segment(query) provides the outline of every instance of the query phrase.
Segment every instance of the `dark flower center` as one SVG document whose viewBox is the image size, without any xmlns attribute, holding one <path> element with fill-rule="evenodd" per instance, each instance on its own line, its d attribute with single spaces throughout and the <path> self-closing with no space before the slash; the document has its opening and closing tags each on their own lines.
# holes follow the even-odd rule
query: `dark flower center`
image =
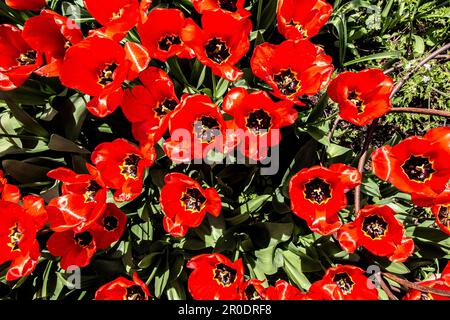
<svg viewBox="0 0 450 320">
<path fill-rule="evenodd" d="M 204 205 L 206 201 L 206 198 L 202 195 L 201 191 L 196 188 L 187 188 L 186 192 L 183 193 L 181 199 L 180 197 L 180 202 L 181 200 L 183 206 L 188 210 L 196 212 L 202 211 L 201 210 Z"/>
<path fill-rule="evenodd" d="M 218 0 L 218 4 L 222 10 L 223 9 L 232 12 L 236 12 L 237 10 L 237 4 L 236 6 L 237 0 Z"/>
<path fill-rule="evenodd" d="M 356 107 L 358 111 L 358 114 L 360 114 L 364 112 L 365 108 L 364 102 L 358 93 L 355 92 L 357 91 L 352 91 L 348 96 L 348 100 L 352 102 Z"/>
<path fill-rule="evenodd" d="M 282 94 L 286 96 L 290 96 L 294 94 L 298 91 L 300 83 L 300 82 L 296 77 L 295 73 L 293 73 L 291 69 L 287 69 L 279 72 L 279 73 L 274 75 L 273 78 L 279 90 Z"/>
<path fill-rule="evenodd" d="M 373 215 L 371 216 L 365 217 L 362 226 L 362 230 L 366 235 L 372 239 L 378 239 L 384 236 L 385 236 L 388 224 L 387 223 L 383 218 L 377 215 Z"/>
<path fill-rule="evenodd" d="M 345 273 L 338 273 L 334 275 L 333 280 L 343 293 L 346 295 L 351 293 L 354 285 L 355 284 L 352 280 L 352 279 L 348 274 L 344 272 Z"/>
<path fill-rule="evenodd" d="M 194 122 L 193 127 L 194 125 L 194 132 L 197 138 L 204 142 L 209 143 L 215 139 L 215 137 L 219 136 L 221 132 L 220 131 L 220 126 L 218 122 L 214 117 L 206 116 L 202 116 L 201 118 Z"/>
<path fill-rule="evenodd" d="M 132 179 L 137 179 L 138 167 L 139 162 L 142 158 L 139 156 L 133 153 L 127 155 L 127 156 L 124 160 L 121 166 L 119 166 L 121 170 L 121 174 L 127 179 L 131 178 Z"/>
<path fill-rule="evenodd" d="M 420 300 L 434 300 L 431 294 L 429 293 L 421 292 L 420 295 Z"/>
<path fill-rule="evenodd" d="M 249 115 L 246 119 L 246 126 L 256 135 L 262 135 L 268 132 L 272 124 L 272 119 L 270 115 L 262 109 L 253 112 L 249 114 Z"/>
<path fill-rule="evenodd" d="M 331 190 L 330 185 L 323 180 L 319 178 L 314 178 L 314 179 L 310 181 L 304 185 L 304 192 L 306 199 L 307 199 L 311 202 L 319 204 L 319 205 L 331 198 Z"/>
<path fill-rule="evenodd" d="M 409 179 L 419 182 L 423 182 L 431 178 L 432 174 L 436 171 L 433 168 L 432 164 L 428 158 L 419 156 L 411 156 L 402 166 L 403 170 Z"/>
<path fill-rule="evenodd" d="M 9 235 L 10 241 L 7 245 L 11 248 L 11 252 L 19 250 L 19 245 L 21 238 L 22 240 L 23 234 L 19 231 L 19 227 L 18 223 L 14 223 L 16 224 L 10 228 L 10 233 Z"/>
<path fill-rule="evenodd" d="M 217 264 L 214 270 L 214 279 L 220 284 L 225 287 L 229 286 L 235 281 L 236 277 L 237 271 L 230 267 L 224 264 L 220 263 L 218 264 Z"/>
<path fill-rule="evenodd" d="M 104 87 L 113 82 L 114 78 L 114 73 L 118 66 L 114 61 L 113 63 L 109 64 L 107 64 L 105 68 L 102 70 L 101 71 L 98 76 L 98 81 L 97 83 Z"/>
<path fill-rule="evenodd" d="M 245 295 L 248 301 L 249 300 L 262 300 L 262 298 L 257 291 L 254 285 L 252 284 L 251 284 L 247 286 L 245 290 Z"/>
<path fill-rule="evenodd" d="M 64 45 L 64 49 L 66 49 L 66 50 L 70 48 L 72 45 L 72 43 L 68 40 L 66 40 Z"/>
<path fill-rule="evenodd" d="M 155 112 L 158 117 L 161 118 L 168 114 L 170 112 L 174 110 L 177 105 L 178 104 L 176 100 L 172 99 L 165 99 L 163 102 L 158 104 L 154 109 Z"/>
<path fill-rule="evenodd" d="M 445 226 L 448 228 L 450 228 L 450 206 L 442 206 L 439 208 L 438 217 L 439 221 Z"/>
<path fill-rule="evenodd" d="M 163 51 L 169 51 L 172 45 L 177 45 L 181 44 L 181 41 L 179 36 L 177 35 L 172 35 L 174 34 L 170 35 L 167 35 L 158 41 L 159 49 Z"/>
<path fill-rule="evenodd" d="M 209 59 L 216 63 L 221 64 L 225 61 L 231 56 L 230 51 L 227 46 L 225 42 L 215 37 L 209 41 L 205 46 L 206 53 Z"/>
<path fill-rule="evenodd" d="M 93 241 L 93 237 L 91 233 L 89 231 L 85 231 L 85 232 L 75 234 L 74 238 L 75 242 L 75 243 L 84 248 L 89 246 L 92 242 Z"/>
<path fill-rule="evenodd" d="M 36 63 L 36 59 L 37 55 L 36 51 L 32 50 L 30 50 L 25 53 L 20 54 L 20 56 L 16 59 L 19 65 L 22 66 L 31 65 Z"/>
<path fill-rule="evenodd" d="M 103 223 L 104 229 L 109 232 L 116 230 L 118 226 L 118 222 L 119 223 L 117 218 L 113 216 L 106 216 L 105 218 L 104 216 Z"/>
<path fill-rule="evenodd" d="M 93 202 L 95 201 L 95 197 L 99 190 L 103 189 L 102 188 L 95 180 L 90 180 L 88 185 L 84 194 L 85 203 L 89 202 Z"/>
<path fill-rule="evenodd" d="M 126 300 L 145 300 L 145 294 L 141 287 L 138 285 L 132 285 L 126 289 L 127 293 L 126 294 Z"/>
</svg>

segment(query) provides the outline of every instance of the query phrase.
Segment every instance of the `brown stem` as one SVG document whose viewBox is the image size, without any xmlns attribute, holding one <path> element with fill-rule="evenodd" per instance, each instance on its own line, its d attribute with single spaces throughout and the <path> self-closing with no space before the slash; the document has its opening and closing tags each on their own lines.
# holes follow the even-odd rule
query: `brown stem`
<svg viewBox="0 0 450 320">
<path fill-rule="evenodd" d="M 364 166 L 366 162 L 368 154 L 368 150 L 373 137 L 373 135 L 378 124 L 379 120 L 380 119 L 375 119 L 372 123 L 367 130 L 367 132 L 366 137 L 358 164 L 358 170 L 362 175 L 364 171 Z M 358 185 L 355 189 L 355 213 L 358 213 L 361 208 L 361 185 Z"/>
<path fill-rule="evenodd" d="M 419 64 L 403 77 L 400 81 L 394 88 L 391 94 L 391 98 L 397 93 L 408 79 L 414 74 L 425 64 L 429 61 L 433 59 L 437 56 L 446 51 L 450 49 L 450 42 L 439 49 L 433 52 L 422 60 Z"/>
<path fill-rule="evenodd" d="M 382 278 L 380 273 L 376 273 L 375 276 L 377 281 L 380 285 L 383 290 L 387 295 L 390 300 L 398 300 L 398 299 L 392 292 L 389 287 L 384 281 Z"/>
<path fill-rule="evenodd" d="M 420 108 L 404 107 L 400 107 L 402 108 L 391 108 L 389 112 L 398 113 L 412 113 L 428 115 L 432 115 L 444 117 L 450 117 L 450 112 L 441 110 L 430 109 Z"/>
<path fill-rule="evenodd" d="M 385 277 L 390 279 L 407 288 L 417 290 L 422 292 L 434 294 L 445 297 L 450 297 L 450 291 L 438 289 L 430 287 L 426 287 L 418 284 L 417 283 L 413 283 L 390 273 L 382 273 Z"/>
</svg>

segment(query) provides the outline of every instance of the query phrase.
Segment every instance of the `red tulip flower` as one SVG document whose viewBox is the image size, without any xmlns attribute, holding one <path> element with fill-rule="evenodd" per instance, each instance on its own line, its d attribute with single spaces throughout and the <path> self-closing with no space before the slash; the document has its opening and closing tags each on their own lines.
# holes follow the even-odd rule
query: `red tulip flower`
<svg viewBox="0 0 450 320">
<path fill-rule="evenodd" d="M 8 184 L 7 179 L 5 178 L 2 170 L 0 170 L 0 200 L 13 202 L 17 204 L 20 200 L 21 196 L 20 191 L 18 187 L 14 185 Z"/>
<path fill-rule="evenodd" d="M 372 167 L 374 174 L 383 180 L 388 181 L 401 191 L 408 193 L 416 193 L 436 197 L 444 191 L 450 178 L 450 166 L 448 160 L 450 156 L 450 127 L 439 127 L 431 130 L 422 137 L 418 136 L 413 136 L 406 139 L 395 146 L 383 146 L 372 153 Z"/>
<path fill-rule="evenodd" d="M 123 139 L 117 139 L 112 142 L 108 142 L 98 145 L 92 153 L 91 160 L 96 166 L 104 183 L 109 187 L 116 190 L 114 194 L 114 200 L 118 202 L 131 201 L 142 193 L 144 170 L 152 165 L 156 157 L 153 147 L 147 145 L 140 149 L 131 144 L 127 141 Z"/>
<path fill-rule="evenodd" d="M 229 81 L 237 81 L 244 73 L 235 66 L 247 52 L 250 46 L 249 36 L 253 25 L 249 19 L 240 20 L 233 18 L 233 16 L 222 11 L 207 11 L 202 16 L 202 29 L 190 18 L 186 20 L 185 26 L 181 33 L 181 39 L 187 46 L 193 49 L 199 61 L 203 64 L 211 68 L 213 73 Z"/>
<path fill-rule="evenodd" d="M 244 282 L 244 268 L 241 259 L 233 262 L 221 254 L 217 253 L 213 254 L 202 254 L 193 258 L 187 263 L 187 267 L 193 270 L 188 279 L 188 289 L 192 296 L 196 300 L 239 300 Z"/>
<path fill-rule="evenodd" d="M 169 58 L 176 55 L 181 58 L 191 59 L 195 56 L 194 52 L 188 47 L 184 43 L 181 38 L 181 32 L 185 24 L 186 19 L 182 11 L 175 9 L 156 8 L 151 10 L 146 19 L 146 22 L 138 26 L 138 32 L 141 38 L 142 44 L 145 46 L 152 57 L 165 62 Z"/>
<path fill-rule="evenodd" d="M 36 230 L 40 230 L 47 224 L 48 220 L 48 214 L 45 205 L 44 199 L 38 196 L 34 195 L 28 195 L 22 198 L 22 206 L 25 211 L 27 215 L 31 217 L 34 223 Z"/>
<path fill-rule="evenodd" d="M 36 11 L 42 9 L 46 4 L 46 0 L 5 0 L 6 4 L 10 7 L 17 10 L 34 10 Z"/>
<path fill-rule="evenodd" d="M 52 255 L 56 257 L 62 257 L 60 261 L 60 267 L 66 271 L 72 267 L 86 267 L 90 262 L 97 249 L 93 233 L 89 230 L 77 233 L 72 230 L 53 233 L 47 242 L 47 248 Z"/>
<path fill-rule="evenodd" d="M 269 300 L 309 300 L 308 295 L 302 292 L 297 288 L 291 285 L 287 282 L 283 280 L 278 280 L 275 285 L 266 289 L 266 294 Z"/>
<path fill-rule="evenodd" d="M 245 0 L 192 0 L 194 7 L 198 13 L 203 14 L 209 11 L 216 11 L 221 10 L 234 17 L 238 19 L 246 18 L 251 16 L 251 12 L 245 9 L 244 8 L 245 4 Z"/>
<path fill-rule="evenodd" d="M 169 123 L 169 130 L 171 137 L 164 142 L 164 151 L 173 162 L 185 162 L 194 159 L 201 159 L 205 158 L 211 150 L 215 149 L 221 152 L 227 152 L 235 146 L 235 139 L 227 136 L 227 125 L 217 105 L 214 104 L 208 96 L 199 94 L 189 96 L 185 95 L 174 113 L 170 116 Z"/>
<path fill-rule="evenodd" d="M 174 90 L 174 84 L 168 75 L 161 69 L 154 67 L 149 67 L 139 75 L 139 79 L 143 85 L 137 85 L 132 89 L 125 91 L 123 102 L 121 106 L 125 116 L 132 124 L 132 129 L 134 137 L 138 140 L 144 143 L 150 139 L 154 141 L 158 141 L 168 129 L 169 116 L 173 113 L 179 102 Z"/>
<path fill-rule="evenodd" d="M 132 281 L 124 277 L 120 277 L 102 286 L 96 291 L 95 296 L 95 300 L 148 300 L 151 295 L 149 292 L 148 288 L 142 280 L 138 277 L 137 273 L 134 273 Z"/>
<path fill-rule="evenodd" d="M 289 101 L 274 102 L 266 92 L 262 91 L 257 91 L 250 93 L 244 88 L 238 87 L 230 90 L 224 100 L 222 109 L 233 117 L 233 127 L 239 129 L 238 139 L 244 143 L 240 143 L 241 152 L 247 157 L 259 161 L 265 158 L 269 147 L 278 145 L 281 139 L 279 131 L 280 128 L 291 125 L 297 120 L 298 113 L 293 107 L 293 103 Z"/>
<path fill-rule="evenodd" d="M 329 82 L 334 69 L 331 57 L 323 53 L 323 49 L 313 44 L 307 40 L 288 40 L 278 45 L 268 43 L 264 43 L 256 47 L 251 60 L 251 69 L 256 76 L 267 83 L 273 89 L 272 94 L 282 99 L 289 100 L 298 105 L 305 105 L 297 99 L 303 96 L 311 96 L 316 94 L 322 90 Z"/>
<path fill-rule="evenodd" d="M 40 68 L 43 62 L 43 54 L 34 50 L 29 46 L 23 38 L 21 30 L 14 26 L 9 24 L 0 24 L 0 91 L 7 91 L 16 89 L 22 85 L 30 76 L 35 71 Z"/>
<path fill-rule="evenodd" d="M 412 255 L 414 251 L 414 243 L 412 239 L 404 235 L 404 227 L 395 217 L 395 213 L 389 206 L 383 205 L 369 205 L 360 210 L 353 222 L 344 225 L 338 232 L 337 238 L 342 248 L 350 253 L 354 252 L 360 245 L 375 255 L 388 257 L 392 262 L 402 262 L 406 261 L 408 257 Z"/>
<path fill-rule="evenodd" d="M 393 81 L 390 77 L 385 75 L 381 69 L 366 69 L 359 72 L 345 72 L 338 75 L 330 84 L 327 92 L 331 99 L 339 104 L 340 114 L 339 114 L 342 119 L 358 126 L 364 126 L 370 123 L 374 119 L 378 118 L 386 114 L 390 109 L 392 104 L 390 98 L 393 88 Z"/>
<path fill-rule="evenodd" d="M 291 209 L 296 215 L 305 220 L 311 230 L 323 235 L 329 235 L 335 232 L 340 228 L 342 224 L 337 213 L 347 205 L 347 199 L 345 193 L 349 191 L 361 183 L 361 175 L 358 170 L 343 164 L 333 164 L 328 168 L 317 166 L 307 169 L 303 169 L 292 178 L 289 185 L 289 192 L 291 200 Z"/>
<path fill-rule="evenodd" d="M 450 203 L 450 185 L 447 185 L 446 189 L 441 193 L 435 196 L 429 196 L 425 194 L 423 194 L 415 193 L 411 194 L 411 199 L 414 205 L 422 207 L 431 207 L 440 205 Z"/>
<path fill-rule="evenodd" d="M 0 201 L 0 265 L 6 262 L 11 261 L 6 277 L 6 281 L 12 281 L 32 273 L 36 266 L 40 255 L 40 250 L 38 242 L 36 240 L 36 227 L 33 217 L 26 213 L 26 211 L 18 204 L 6 201 Z"/>
<path fill-rule="evenodd" d="M 81 232 L 89 228 L 102 214 L 106 207 L 107 189 L 97 169 L 90 165 L 86 165 L 90 174 L 78 174 L 66 168 L 59 168 L 51 171 L 47 174 L 51 178 L 62 182 L 62 195 L 51 200 L 47 207 L 49 217 L 50 227 L 55 231 L 59 232 L 73 229 L 77 232 Z"/>
<path fill-rule="evenodd" d="M 116 205 L 112 203 L 108 203 L 106 209 L 103 213 L 92 226 L 91 230 L 94 236 L 97 249 L 106 249 L 113 243 L 120 239 L 126 227 L 127 217 Z"/>
<path fill-rule="evenodd" d="M 329 268 L 322 279 L 312 284 L 309 290 L 309 297 L 314 300 L 378 300 L 378 292 L 375 286 L 368 286 L 369 280 L 364 274 L 364 270 L 354 266 L 348 265 L 339 265 L 335 267 Z"/>
<path fill-rule="evenodd" d="M 289 39 L 293 40 L 310 38 L 318 34 L 321 28 L 325 25 L 332 13 L 332 6 L 325 1 L 319 0 L 306 0 L 302 1 L 294 0 L 280 0 L 278 3 L 277 14 L 278 28 L 279 32 Z"/>
<path fill-rule="evenodd" d="M 432 280 L 428 280 L 420 282 L 418 284 L 425 287 L 437 289 L 446 291 L 450 293 L 450 264 L 447 264 L 446 268 L 443 271 L 440 277 L 436 279 Z M 441 296 L 437 294 L 420 291 L 415 289 L 411 289 L 403 298 L 403 300 L 450 300 L 450 298 L 448 297 Z"/>
<path fill-rule="evenodd" d="M 242 300 L 247 300 L 251 301 L 260 300 L 270 300 L 267 291 L 267 289 L 262 285 L 264 282 L 257 279 L 251 279 L 247 281 L 244 284 L 242 291 Z"/>
<path fill-rule="evenodd" d="M 40 76 L 52 77 L 59 76 L 61 65 L 67 49 L 83 40 L 83 35 L 80 29 L 76 23 L 70 19 L 60 15 L 50 10 L 42 10 L 40 15 L 29 18 L 25 23 L 22 35 L 25 41 L 36 51 L 45 53 L 47 64 L 34 72 Z"/>
<path fill-rule="evenodd" d="M 148 54 L 143 47 L 135 43 L 127 42 L 124 48 L 114 41 L 107 38 L 95 37 L 90 37 L 69 48 L 66 53 L 61 69 L 60 75 L 61 81 L 65 86 L 78 90 L 93 97 L 87 104 L 87 109 L 96 116 L 100 117 L 104 117 L 112 113 L 122 103 L 123 97 L 122 83 L 126 80 L 132 80 L 143 70 L 147 67 L 150 60 Z"/>
<path fill-rule="evenodd" d="M 165 176 L 164 180 L 165 184 L 161 191 L 160 200 L 161 208 L 165 215 L 164 220 L 164 229 L 173 236 L 180 237 L 185 235 L 189 228 L 194 228 L 199 226 L 202 222 L 207 212 L 216 217 L 220 214 L 222 206 L 221 199 L 217 192 L 214 188 L 208 188 L 204 189 L 199 183 L 184 174 L 178 173 L 172 173 Z"/>
<path fill-rule="evenodd" d="M 136 26 L 140 20 L 140 6 L 137 0 L 83 0 L 85 7 L 89 12 L 103 27 L 98 30 L 97 31 L 109 38 L 118 41 L 122 40 L 130 29 Z"/>
</svg>

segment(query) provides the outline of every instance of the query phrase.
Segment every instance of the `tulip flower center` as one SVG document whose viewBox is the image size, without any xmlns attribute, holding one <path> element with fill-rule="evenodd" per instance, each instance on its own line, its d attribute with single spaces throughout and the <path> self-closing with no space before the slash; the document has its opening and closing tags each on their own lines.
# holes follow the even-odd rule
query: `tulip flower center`
<svg viewBox="0 0 450 320">
<path fill-rule="evenodd" d="M 387 229 L 388 225 L 386 221 L 381 217 L 377 215 L 370 215 L 372 216 L 365 217 L 363 221 L 362 228 L 363 233 L 369 237 L 373 240 L 378 239 L 380 239 L 385 236 Z"/>
<path fill-rule="evenodd" d="M 172 45 L 180 45 L 181 43 L 180 37 L 172 34 L 173 35 L 167 35 L 162 38 L 158 41 L 159 49 L 163 51 L 169 51 Z"/>
<path fill-rule="evenodd" d="M 206 198 L 202 195 L 201 191 L 196 188 L 187 188 L 185 192 L 182 193 L 182 198 L 181 196 L 180 200 L 185 209 L 194 212 L 200 212 L 203 208 L 206 202 Z"/>
<path fill-rule="evenodd" d="M 170 112 L 174 110 L 177 105 L 178 104 L 176 100 L 172 99 L 166 99 L 161 103 L 159 103 L 154 109 L 155 113 L 159 119 L 165 116 Z"/>
<path fill-rule="evenodd" d="M 245 290 L 245 295 L 248 301 L 249 300 L 262 300 L 262 298 L 257 291 L 254 285 L 252 284 L 251 284 L 247 286 Z"/>
<path fill-rule="evenodd" d="M 348 100 L 350 100 L 356 107 L 358 111 L 358 114 L 360 114 L 364 112 L 365 108 L 364 102 L 358 93 L 355 92 L 357 91 L 352 91 L 348 96 Z"/>
<path fill-rule="evenodd" d="M 138 285 L 132 285 L 126 289 L 126 300 L 145 300 L 145 294 L 141 287 Z"/>
<path fill-rule="evenodd" d="M 106 216 L 105 218 L 104 216 L 103 223 L 104 229 L 109 232 L 111 232 L 117 229 L 118 225 L 118 220 L 116 217 L 112 216 Z"/>
<path fill-rule="evenodd" d="M 220 263 L 218 264 L 217 264 L 213 271 L 214 273 L 214 279 L 221 285 L 225 287 L 229 286 L 235 281 L 237 273 L 234 269 L 224 264 Z"/>
<path fill-rule="evenodd" d="M 66 40 L 64 45 L 64 49 L 66 50 L 70 48 L 72 45 L 72 43 L 68 40 Z"/>
<path fill-rule="evenodd" d="M 246 127 L 252 131 L 255 135 L 262 135 L 267 134 L 272 125 L 272 119 L 270 115 L 262 109 L 260 109 L 250 113 L 246 119 Z"/>
<path fill-rule="evenodd" d="M 303 29 L 303 25 L 298 22 L 292 20 L 286 25 L 290 26 L 294 26 L 305 39 L 308 38 L 308 31 Z"/>
<path fill-rule="evenodd" d="M 84 194 L 85 203 L 92 202 L 96 201 L 95 200 L 95 197 L 99 190 L 103 189 L 102 188 L 95 180 L 90 180 L 88 185 Z"/>
<path fill-rule="evenodd" d="M 237 10 L 237 0 L 218 0 L 218 4 L 220 8 L 231 12 L 236 12 Z"/>
<path fill-rule="evenodd" d="M 298 91 L 300 86 L 300 82 L 297 78 L 295 72 L 294 72 L 290 69 L 284 69 L 286 70 L 281 70 L 279 73 L 274 75 L 273 78 L 278 88 L 281 93 L 282 94 L 286 96 L 290 96 L 294 94 Z"/>
<path fill-rule="evenodd" d="M 117 68 L 118 67 L 116 63 L 112 62 L 114 63 L 107 64 L 103 70 L 102 69 L 98 76 L 98 82 L 96 82 L 102 86 L 102 87 L 106 87 L 109 84 L 113 82 L 114 78 L 114 73 Z"/>
<path fill-rule="evenodd" d="M 441 223 L 448 228 L 450 228 L 450 206 L 441 206 L 438 213 L 438 218 Z"/>
<path fill-rule="evenodd" d="M 137 179 L 138 167 L 139 162 L 142 158 L 139 156 L 133 153 L 129 154 L 127 154 L 127 155 L 122 164 L 122 165 L 118 167 L 121 169 L 121 174 L 127 179 L 131 178 L 132 179 Z"/>
<path fill-rule="evenodd" d="M 420 295 L 420 300 L 434 300 L 431 294 L 429 293 L 421 292 Z"/>
<path fill-rule="evenodd" d="M 424 182 L 427 180 L 431 179 L 432 175 L 435 171 L 433 168 L 432 163 L 428 158 L 419 156 L 411 156 L 402 166 L 403 170 L 409 179 L 419 182 Z"/>
<path fill-rule="evenodd" d="M 350 294 L 352 291 L 353 287 L 355 283 L 353 282 L 351 277 L 346 273 L 345 272 L 343 273 L 338 273 L 334 275 L 333 280 L 340 289 L 344 295 Z"/>
<path fill-rule="evenodd" d="M 92 235 L 89 231 L 85 231 L 85 232 L 75 234 L 74 239 L 75 243 L 81 247 L 86 248 L 84 247 L 88 247 L 91 244 L 93 240 L 93 236 Z"/>
<path fill-rule="evenodd" d="M 22 240 L 23 234 L 19 231 L 19 227 L 18 223 L 14 223 L 16 224 L 9 229 L 10 231 L 9 237 L 10 241 L 7 245 L 11 248 L 11 252 L 19 250 L 19 245 L 21 238 Z"/>
<path fill-rule="evenodd" d="M 209 143 L 215 140 L 216 137 L 220 135 L 220 126 L 218 122 L 214 117 L 207 116 L 203 116 L 193 123 L 194 129 L 194 133 L 198 139 L 202 140 L 202 142 Z"/>
<path fill-rule="evenodd" d="M 330 185 L 323 180 L 319 178 L 315 178 L 310 181 L 304 185 L 304 194 L 306 199 L 313 203 L 321 204 L 328 201 L 331 197 L 331 190 Z"/>
<path fill-rule="evenodd" d="M 25 53 L 20 54 L 20 56 L 16 59 L 18 63 L 20 66 L 24 66 L 31 65 L 36 63 L 36 58 L 37 56 L 36 51 L 32 50 L 30 50 Z"/>
<path fill-rule="evenodd" d="M 225 62 L 230 56 L 230 51 L 227 46 L 225 42 L 215 37 L 208 42 L 205 46 L 206 53 L 209 59 L 218 64 L 221 64 Z"/>
</svg>

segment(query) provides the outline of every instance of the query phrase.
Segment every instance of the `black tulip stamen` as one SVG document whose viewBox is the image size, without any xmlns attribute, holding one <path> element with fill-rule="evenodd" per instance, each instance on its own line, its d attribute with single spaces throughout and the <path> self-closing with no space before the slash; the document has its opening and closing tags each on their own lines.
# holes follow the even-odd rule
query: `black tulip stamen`
<svg viewBox="0 0 450 320">
<path fill-rule="evenodd" d="M 197 138 L 203 141 L 204 142 L 208 143 L 212 142 L 215 138 L 221 134 L 220 130 L 220 126 L 217 120 L 213 117 L 205 116 L 203 116 L 194 123 L 194 132 Z"/>
<path fill-rule="evenodd" d="M 36 63 L 36 59 L 37 55 L 36 51 L 32 50 L 30 50 L 25 53 L 20 54 L 20 56 L 16 59 L 18 63 L 20 66 L 24 66 L 31 65 Z"/>
<path fill-rule="evenodd" d="M 145 300 L 145 294 L 141 287 L 138 285 L 134 285 L 129 287 L 125 290 L 127 291 L 126 296 L 126 300 Z"/>
<path fill-rule="evenodd" d="M 206 53 L 209 59 L 218 64 L 221 64 L 227 60 L 230 56 L 230 51 L 225 42 L 215 37 L 208 42 L 205 46 Z"/>
<path fill-rule="evenodd" d="M 381 217 L 377 215 L 373 215 L 371 216 L 365 217 L 362 226 L 362 231 L 368 236 L 372 239 L 378 239 L 384 236 L 385 236 L 387 229 L 387 222 Z"/>
<path fill-rule="evenodd" d="M 348 100 L 350 100 L 356 107 L 358 111 L 358 114 L 360 114 L 364 112 L 365 108 L 364 101 L 356 91 L 352 91 L 348 96 Z"/>
<path fill-rule="evenodd" d="M 7 245 L 11 248 L 11 252 L 16 251 L 20 249 L 19 246 L 20 240 L 22 239 L 23 235 L 19 230 L 19 226 L 17 222 L 14 226 L 9 229 L 10 231 L 9 237 L 10 241 Z"/>
<path fill-rule="evenodd" d="M 329 184 L 323 180 L 319 178 L 315 178 L 304 185 L 304 192 L 306 199 L 307 199 L 312 202 L 319 204 L 319 205 L 325 202 L 329 199 L 331 198 L 331 188 Z"/>
<path fill-rule="evenodd" d="M 158 104 L 154 109 L 155 112 L 158 117 L 161 118 L 168 114 L 169 112 L 173 111 L 178 104 L 176 100 L 172 99 L 165 99 L 163 102 Z"/>
<path fill-rule="evenodd" d="M 218 3 L 221 9 L 226 10 L 231 12 L 235 12 L 238 10 L 237 5 L 237 0 L 218 0 Z"/>
<path fill-rule="evenodd" d="M 277 74 L 274 75 L 273 78 L 279 90 L 282 94 L 286 96 L 290 96 L 294 94 L 299 90 L 300 82 L 290 68 L 289 69 L 283 70 Z"/>
<path fill-rule="evenodd" d="M 132 154 L 128 154 L 124 161 L 120 167 L 121 171 L 121 173 L 126 179 L 130 178 L 133 179 L 137 179 L 138 167 L 139 161 L 143 158 L 133 153 Z"/>
<path fill-rule="evenodd" d="M 353 282 L 351 277 L 346 273 L 338 273 L 334 275 L 333 280 L 340 289 L 345 295 L 351 293 L 354 285 L 355 283 Z"/>
<path fill-rule="evenodd" d="M 92 242 L 93 241 L 93 237 L 91 233 L 87 231 L 84 232 L 75 234 L 74 239 L 75 243 L 84 248 L 89 246 Z"/>
<path fill-rule="evenodd" d="M 271 127 L 272 123 L 272 119 L 270 115 L 262 109 L 259 109 L 249 114 L 249 115 L 246 119 L 246 125 L 248 129 L 252 131 L 255 135 L 262 135 L 268 132 Z"/>
<path fill-rule="evenodd" d="M 450 228 L 450 206 L 441 206 L 438 213 L 438 218 L 441 223 L 448 228 Z"/>
<path fill-rule="evenodd" d="M 232 268 L 227 266 L 227 265 L 220 263 L 219 263 L 214 270 L 214 277 L 218 282 L 220 284 L 224 286 L 229 286 L 235 281 L 237 273 L 237 271 Z"/>
<path fill-rule="evenodd" d="M 107 64 L 103 70 L 102 69 L 100 73 L 98 76 L 98 85 L 99 83 L 102 87 L 106 87 L 109 84 L 113 82 L 114 78 L 114 73 L 117 68 L 118 67 L 116 63 L 112 62 L 114 63 L 108 64 Z"/>
<path fill-rule="evenodd" d="M 90 202 L 94 202 L 95 200 L 95 198 L 96 194 L 103 188 L 94 180 L 90 180 L 88 185 L 84 194 L 85 203 Z"/>
<path fill-rule="evenodd" d="M 197 188 L 188 188 L 182 195 L 180 199 L 181 202 L 184 207 L 188 210 L 195 212 L 200 212 L 203 207 L 206 201 L 206 199 L 202 194 Z"/>
<path fill-rule="evenodd" d="M 432 175 L 435 171 L 432 164 L 428 158 L 419 156 L 411 156 L 402 166 L 403 170 L 409 179 L 419 182 L 423 182 L 431 178 Z"/>
<path fill-rule="evenodd" d="M 163 51 L 169 51 L 173 44 L 174 45 L 180 45 L 181 43 L 180 37 L 172 34 L 173 35 L 167 35 L 165 36 L 161 39 L 158 42 L 159 49 Z"/>
</svg>

